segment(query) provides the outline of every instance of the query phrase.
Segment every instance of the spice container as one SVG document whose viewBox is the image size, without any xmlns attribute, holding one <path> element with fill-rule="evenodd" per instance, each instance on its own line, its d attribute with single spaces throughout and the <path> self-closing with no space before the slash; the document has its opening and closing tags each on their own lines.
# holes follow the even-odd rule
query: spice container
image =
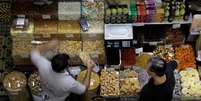
<svg viewBox="0 0 201 101">
<path fill-rule="evenodd" d="M 119 87 L 119 72 L 115 71 L 116 70 L 103 69 L 101 72 L 100 81 L 101 79 L 101 91 L 100 95 L 103 96 L 118 96 L 120 94 Z"/>
<path fill-rule="evenodd" d="M 30 101 L 30 98 L 27 87 L 26 84 L 27 86 L 27 81 L 26 77 L 23 73 L 15 71 L 12 72 L 6 75 L 4 79 L 3 84 L 8 93 L 8 94 L 10 101 Z"/>
<path fill-rule="evenodd" d="M 39 99 L 39 97 L 42 101 L 42 90 L 41 83 L 40 79 L 39 74 L 38 72 L 35 72 L 31 74 L 28 80 L 28 86 L 30 87 L 32 95 L 35 101 L 38 101 L 37 98 Z"/>
<path fill-rule="evenodd" d="M 83 16 L 87 18 L 89 20 L 104 20 L 104 2 L 100 1 L 90 2 L 85 2 L 87 1 L 83 2 L 82 6 L 81 10 L 82 8 L 82 14 L 81 12 L 82 16 Z"/>
<path fill-rule="evenodd" d="M 190 67 L 191 68 L 196 68 L 195 59 L 194 51 L 193 50 L 192 46 L 188 45 L 181 45 L 180 47 L 176 47 L 175 50 L 176 60 L 180 61 L 179 62 L 177 69 L 179 70 L 183 70 Z"/>
</svg>

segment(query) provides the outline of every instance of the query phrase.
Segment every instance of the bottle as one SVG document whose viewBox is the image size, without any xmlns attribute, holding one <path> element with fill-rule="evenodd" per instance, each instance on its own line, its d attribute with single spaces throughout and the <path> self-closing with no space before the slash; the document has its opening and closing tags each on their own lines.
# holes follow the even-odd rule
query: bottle
<svg viewBox="0 0 201 101">
<path fill-rule="evenodd" d="M 117 9 L 116 8 L 112 8 L 111 11 L 112 11 L 111 14 L 112 14 L 111 18 L 111 22 L 112 24 L 116 23 L 116 21 Z"/>
<path fill-rule="evenodd" d="M 109 8 L 106 9 L 105 20 L 106 25 L 107 24 L 111 22 L 111 9 Z"/>
<path fill-rule="evenodd" d="M 123 15 L 122 17 L 123 13 L 123 10 L 121 6 L 120 6 L 118 7 L 117 8 L 117 21 L 115 22 L 119 23 L 123 22 L 123 17 L 122 19 Z"/>
<path fill-rule="evenodd" d="M 126 23 L 128 22 L 128 20 L 129 13 L 127 5 L 122 6 L 123 8 L 123 21 L 121 22 Z"/>
</svg>

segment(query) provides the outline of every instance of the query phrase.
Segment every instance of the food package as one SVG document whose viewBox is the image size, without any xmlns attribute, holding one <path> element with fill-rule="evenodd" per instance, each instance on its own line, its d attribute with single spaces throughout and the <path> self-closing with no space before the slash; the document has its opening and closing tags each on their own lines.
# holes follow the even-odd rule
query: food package
<svg viewBox="0 0 201 101">
<path fill-rule="evenodd" d="M 140 90 L 140 84 L 138 78 L 138 73 L 134 72 L 136 71 L 128 70 L 124 70 L 126 71 L 120 71 L 120 95 L 130 96 L 132 95 L 136 95 Z"/>
<path fill-rule="evenodd" d="M 98 75 L 99 74 L 97 74 L 93 72 L 92 73 L 91 75 L 90 86 L 88 90 L 96 90 L 100 84 L 100 79 Z M 82 83 L 85 77 L 87 71 L 85 71 L 87 70 L 83 71 L 78 75 L 77 80 Z"/>
<path fill-rule="evenodd" d="M 89 25 L 89 27 L 88 31 L 84 32 L 81 33 L 88 34 L 100 34 L 104 33 L 104 22 L 103 21 L 91 20 L 92 21 L 88 21 Z"/>
<path fill-rule="evenodd" d="M 154 56 L 158 56 L 162 58 L 166 61 L 168 62 L 174 60 L 175 58 L 174 48 L 170 46 L 171 47 L 163 46 L 158 46 L 153 52 Z"/>
<path fill-rule="evenodd" d="M 181 80 L 180 82 L 181 78 L 181 77 L 178 70 L 176 70 L 174 71 L 175 83 L 175 87 L 173 92 L 173 96 L 176 98 L 180 98 L 181 96 L 181 88 L 182 90 L 181 84 Z"/>
<path fill-rule="evenodd" d="M 82 12 L 81 11 L 82 16 L 86 17 L 88 20 L 103 20 L 104 18 L 104 2 L 100 1 L 97 1 L 93 2 L 83 2 L 81 10 Z"/>
<path fill-rule="evenodd" d="M 147 67 L 148 62 L 151 58 L 151 56 L 147 54 L 143 53 L 141 53 L 138 57 L 137 55 L 136 62 L 136 66 L 146 69 Z"/>
<path fill-rule="evenodd" d="M 4 81 L 4 86 L 7 90 L 12 91 L 19 91 L 26 87 L 27 81 L 26 82 L 26 77 L 23 73 L 19 72 L 15 72 L 17 71 L 13 72 L 12 72 L 5 76 L 4 80 L 3 83 Z"/>
<path fill-rule="evenodd" d="M 198 35 L 200 30 L 201 32 L 201 23 L 200 25 L 201 21 L 201 15 L 199 14 L 196 15 L 195 16 L 194 14 L 193 19 L 190 30 L 192 32 L 198 32 Z"/>
<path fill-rule="evenodd" d="M 195 68 L 196 67 L 195 62 L 195 57 L 194 52 L 192 46 L 188 45 L 183 45 L 179 47 L 177 47 L 175 48 L 176 56 L 176 60 L 180 61 L 179 62 L 177 69 L 180 70 L 184 70 L 186 68 L 190 68 L 188 67 Z"/>
<path fill-rule="evenodd" d="M 188 68 L 182 71 L 180 71 L 181 79 L 181 84 L 182 88 L 181 93 L 182 91 L 182 97 L 200 97 L 201 95 L 201 91 L 200 93 L 201 87 L 201 82 L 199 78 L 199 75 L 197 70 L 192 68 Z"/>
<path fill-rule="evenodd" d="M 37 96 L 41 96 L 42 90 L 40 79 L 39 74 L 38 72 L 35 72 L 31 74 L 28 80 L 28 84 L 31 90 L 32 94 Z"/>
<path fill-rule="evenodd" d="M 119 85 L 119 72 L 118 72 L 114 70 L 103 69 L 101 72 L 100 80 L 101 82 L 101 91 L 100 95 L 103 96 L 118 96 L 120 94 Z"/>
<path fill-rule="evenodd" d="M 12 56 L 16 58 L 16 57 L 23 58 L 28 58 L 31 52 L 34 47 L 35 46 L 31 44 L 32 39 L 27 39 L 13 38 L 13 43 Z"/>
<path fill-rule="evenodd" d="M 53 20 L 39 20 L 35 21 L 34 25 L 35 23 L 34 27 L 35 25 L 35 34 L 47 34 L 56 33 L 59 31 L 57 29 L 58 25 L 57 21 Z"/>
<path fill-rule="evenodd" d="M 60 41 L 59 52 L 61 53 L 65 53 L 73 55 L 79 55 L 79 54 L 81 51 L 81 41 L 71 41 L 65 40 L 67 41 Z"/>
<path fill-rule="evenodd" d="M 105 56 L 104 41 L 103 40 L 89 41 L 85 40 L 87 41 L 83 41 L 83 51 L 88 54 L 93 58 L 97 58 L 99 64 L 103 64 L 105 60 Z"/>
<path fill-rule="evenodd" d="M 58 16 L 59 20 L 79 20 L 81 15 L 81 9 L 80 11 L 81 7 L 80 9 L 81 5 L 81 2 L 59 2 L 58 5 Z"/>
<path fill-rule="evenodd" d="M 16 28 L 15 24 L 13 24 L 13 26 L 11 28 L 11 35 L 15 37 L 26 37 L 24 38 L 29 37 L 31 38 L 34 32 L 34 24 L 32 20 L 30 20 L 26 19 L 27 25 L 26 27 L 22 29 Z"/>
<path fill-rule="evenodd" d="M 14 71 L 10 73 L 5 76 L 3 83 L 4 87 L 8 92 L 9 97 L 10 101 L 29 101 L 30 99 L 28 91 L 26 85 L 27 85 L 27 81 L 26 77 L 23 73 L 15 71 Z"/>
<path fill-rule="evenodd" d="M 135 64 L 136 60 L 135 62 L 136 58 L 135 55 L 136 57 L 135 53 L 135 49 L 131 48 L 127 48 L 129 49 L 121 49 L 121 62 L 123 66 L 131 66 L 135 65 Z"/>
<path fill-rule="evenodd" d="M 80 34 L 80 25 L 78 21 L 72 21 L 68 20 L 70 21 L 59 21 L 58 26 L 58 33 L 69 33 Z"/>
</svg>

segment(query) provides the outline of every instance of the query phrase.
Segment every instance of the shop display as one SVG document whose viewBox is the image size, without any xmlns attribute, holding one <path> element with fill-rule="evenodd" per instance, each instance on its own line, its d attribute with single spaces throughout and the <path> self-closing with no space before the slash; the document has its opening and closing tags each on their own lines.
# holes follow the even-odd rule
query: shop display
<svg viewBox="0 0 201 101">
<path fill-rule="evenodd" d="M 175 57 L 174 48 L 170 46 L 171 47 L 165 46 L 158 46 L 153 52 L 154 56 L 158 56 L 162 58 L 166 61 L 168 62 L 175 59 Z"/>
<path fill-rule="evenodd" d="M 151 58 L 151 56 L 147 54 L 143 53 L 141 53 L 141 55 L 140 53 L 138 57 L 137 55 L 136 62 L 136 66 L 143 68 L 147 68 L 147 64 L 148 62 Z"/>
<path fill-rule="evenodd" d="M 9 73 L 9 74 L 5 76 L 5 78 L 3 82 L 4 82 L 4 87 L 8 90 L 12 90 L 10 91 L 15 90 L 20 90 L 25 87 L 27 83 L 25 75 L 19 72 L 13 72 Z"/>
<path fill-rule="evenodd" d="M 101 72 L 100 80 L 101 82 L 101 91 L 100 95 L 103 96 L 118 96 L 120 94 L 119 87 L 119 72 L 115 71 L 116 70 L 111 70 L 103 69 Z"/>
<path fill-rule="evenodd" d="M 86 17 L 88 20 L 103 20 L 104 18 L 104 2 L 100 1 L 90 2 L 83 1 L 82 3 L 81 12 L 82 16 Z"/>
<path fill-rule="evenodd" d="M 199 75 L 197 70 L 192 68 L 189 68 L 180 72 L 181 78 L 182 94 L 183 97 L 200 97 L 201 95 L 201 91 L 200 93 L 201 87 L 201 82 L 199 78 Z"/>
<path fill-rule="evenodd" d="M 87 63 L 87 62 L 91 60 L 91 58 L 88 53 L 86 53 L 82 51 L 83 52 L 80 52 L 79 56 L 86 67 Z"/>
<path fill-rule="evenodd" d="M 33 33 L 37 35 L 38 34 L 46 34 L 57 33 L 58 31 L 57 27 L 58 25 L 57 21 L 51 20 L 35 20 L 34 23 L 35 29 L 35 33 Z"/>
<path fill-rule="evenodd" d="M 120 71 L 120 95 L 124 95 L 128 96 L 135 95 L 140 91 L 140 84 L 138 78 L 138 73 L 134 72 L 136 71 L 128 70 L 124 70 L 126 71 Z"/>
<path fill-rule="evenodd" d="M 21 39 L 15 38 L 13 39 L 13 43 L 12 56 L 15 58 L 28 58 L 31 52 L 31 51 L 34 47 L 31 43 L 32 40 L 30 39 Z"/>
<path fill-rule="evenodd" d="M 74 33 L 75 34 L 80 34 L 80 25 L 78 21 L 72 21 L 68 20 L 70 21 L 59 21 L 58 26 L 58 33 L 70 34 Z"/>
<path fill-rule="evenodd" d="M 15 20 L 14 19 L 13 24 L 11 28 L 11 35 L 15 37 L 19 37 L 28 36 L 29 34 L 30 38 L 32 34 L 33 36 L 34 30 L 34 25 L 33 21 L 27 19 L 26 18 L 24 22 L 25 26 L 21 26 L 21 28 L 16 25 L 17 21 Z"/>
<path fill-rule="evenodd" d="M 58 19 L 61 20 L 79 20 L 81 15 L 81 9 L 80 11 L 81 7 L 81 2 L 74 2 L 71 1 L 67 2 L 59 2 L 58 5 Z"/>
<path fill-rule="evenodd" d="M 105 11 L 106 12 L 105 17 L 105 23 L 128 23 L 129 22 L 128 18 L 129 14 L 129 10 L 127 5 L 120 5 L 116 7 L 107 8 Z"/>
<path fill-rule="evenodd" d="M 31 74 L 28 80 L 28 84 L 30 88 L 33 95 L 41 96 L 39 95 L 42 93 L 42 89 L 40 80 L 39 73 L 37 72 L 35 72 Z"/>
<path fill-rule="evenodd" d="M 27 101 L 31 100 L 29 98 L 29 94 L 27 88 L 26 89 L 27 81 L 26 77 L 23 73 L 15 71 L 13 72 L 12 72 L 6 75 L 4 79 L 3 84 L 5 88 L 8 92 L 9 97 L 10 101 Z"/>
<path fill-rule="evenodd" d="M 188 67 L 195 68 L 196 67 L 195 62 L 195 57 L 194 52 L 192 46 L 188 45 L 183 45 L 179 47 L 177 47 L 175 48 L 175 52 L 176 60 L 180 61 L 179 62 L 179 63 L 177 67 L 178 70 L 184 70 L 186 68 L 190 68 Z"/>
<path fill-rule="evenodd" d="M 92 57 L 96 57 L 97 58 L 99 63 L 104 63 L 105 59 L 105 54 L 104 45 L 104 41 L 103 40 L 89 41 L 85 40 L 87 41 L 83 41 L 83 50 L 86 54 L 87 53 Z"/>
<path fill-rule="evenodd" d="M 60 41 L 59 52 L 61 53 L 65 53 L 73 55 L 79 55 L 79 54 L 81 51 L 81 41 L 71 41 L 65 40 L 67 41 Z"/>
<path fill-rule="evenodd" d="M 184 38 L 184 33 L 180 30 L 177 29 L 173 30 L 169 29 L 171 30 L 167 30 L 165 33 L 166 37 L 165 38 L 165 43 L 168 44 L 183 44 L 184 42 L 185 36 Z"/>
<path fill-rule="evenodd" d="M 121 49 L 121 64 L 124 66 L 131 66 L 135 65 L 136 60 L 135 62 L 136 59 L 135 50 L 134 48 L 124 48 L 126 49 Z"/>
<path fill-rule="evenodd" d="M 100 79 L 98 75 L 99 74 L 97 74 L 93 72 L 92 73 L 91 75 L 90 86 L 88 90 L 93 90 L 97 89 L 100 84 Z M 85 77 L 86 71 L 87 70 L 83 71 L 78 75 L 77 80 L 82 83 Z"/>
</svg>

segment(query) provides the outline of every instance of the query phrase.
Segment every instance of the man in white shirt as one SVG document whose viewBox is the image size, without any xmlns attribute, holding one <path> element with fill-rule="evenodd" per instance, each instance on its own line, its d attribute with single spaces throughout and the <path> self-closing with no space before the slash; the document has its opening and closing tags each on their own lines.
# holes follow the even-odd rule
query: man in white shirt
<svg viewBox="0 0 201 101">
<path fill-rule="evenodd" d="M 89 88 L 91 71 L 94 66 L 94 62 L 90 60 L 89 60 L 87 64 L 87 72 L 83 81 L 82 84 L 77 81 L 72 77 L 69 74 L 67 70 L 66 72 L 66 68 L 68 68 L 68 62 L 69 56 L 66 54 L 59 54 L 53 57 L 54 58 L 50 61 L 48 60 L 44 57 L 41 54 L 46 52 L 50 50 L 54 50 L 56 49 L 58 45 L 58 41 L 57 40 L 53 40 L 46 44 L 38 46 L 37 48 L 32 51 L 31 55 L 31 59 L 33 63 L 38 69 L 41 80 L 43 91 L 44 89 L 44 95 L 47 95 L 47 101 L 63 101 L 68 97 L 70 93 L 81 94 L 85 93 L 85 91 Z"/>
</svg>

